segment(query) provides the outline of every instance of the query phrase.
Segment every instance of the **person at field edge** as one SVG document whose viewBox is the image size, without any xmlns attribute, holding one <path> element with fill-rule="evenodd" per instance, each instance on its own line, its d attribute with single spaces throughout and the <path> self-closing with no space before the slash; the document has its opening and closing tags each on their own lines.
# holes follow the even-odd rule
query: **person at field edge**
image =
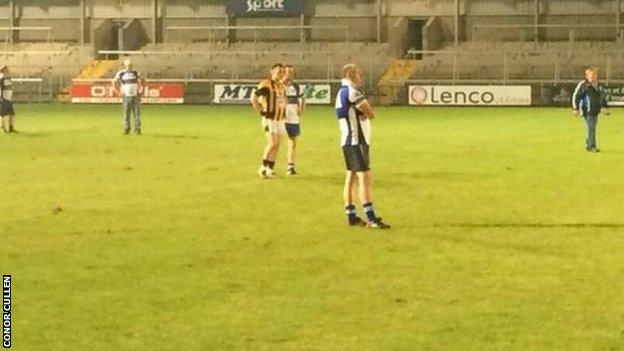
<svg viewBox="0 0 624 351">
<path fill-rule="evenodd" d="M 585 79 L 579 82 L 573 94 L 572 103 L 575 114 L 580 115 L 585 121 L 587 126 L 586 151 L 596 153 L 601 151 L 597 148 L 596 136 L 596 132 L 598 121 L 598 117 L 603 108 L 608 108 L 604 87 L 599 81 L 598 72 L 597 68 L 591 67 L 585 70 Z M 608 111 L 605 111 L 608 116 Z"/>
<path fill-rule="evenodd" d="M 124 116 L 124 127 L 123 131 L 125 135 L 130 134 L 131 126 L 131 114 L 134 118 L 134 129 L 136 134 L 140 135 L 142 131 L 141 116 L 141 101 L 140 94 L 145 84 L 145 80 L 139 73 L 139 72 L 133 69 L 133 63 L 129 58 L 123 61 L 124 68 L 116 73 L 112 82 L 113 90 L 116 94 L 122 96 L 122 100 Z M 121 88 L 121 92 L 119 91 L 119 87 Z"/>
<path fill-rule="evenodd" d="M 284 66 L 285 70 L 283 83 L 286 90 L 286 97 L 287 101 L 285 121 L 285 127 L 288 137 L 288 156 L 287 175 L 296 175 L 297 173 L 295 166 L 297 155 L 297 139 L 301 133 L 300 121 L 305 107 L 305 101 L 303 97 L 303 93 L 299 84 L 294 81 L 295 73 L 293 66 L 288 64 Z"/>
<path fill-rule="evenodd" d="M 15 125 L 15 114 L 12 101 L 13 94 L 13 90 L 11 78 L 9 76 L 9 69 L 7 65 L 0 65 L 0 115 L 2 118 L 2 128 L 5 133 L 16 133 Z"/>
<path fill-rule="evenodd" d="M 286 112 L 285 89 L 282 82 L 284 74 L 284 66 L 280 63 L 272 65 L 268 78 L 260 82 L 250 99 L 253 108 L 257 110 L 262 117 L 262 127 L 266 136 L 266 143 L 262 157 L 262 164 L 258 171 L 261 178 L 266 179 L 274 178 L 274 167 L 279 148 L 281 136 L 285 134 L 285 116 Z"/>
<path fill-rule="evenodd" d="M 371 120 L 375 117 L 373 108 L 360 88 L 363 82 L 363 72 L 356 64 L 346 64 L 342 70 L 342 82 L 336 98 L 336 113 L 340 127 L 342 148 L 346 166 L 346 175 L 343 193 L 345 208 L 349 225 L 356 226 L 366 226 L 370 228 L 389 229 L 390 225 L 383 222 L 381 218 L 376 216 L 371 197 L 371 188 L 372 184 L 369 157 L 369 147 L 371 140 Z M 365 221 L 358 217 L 354 203 L 357 193 L 366 217 Z"/>
</svg>

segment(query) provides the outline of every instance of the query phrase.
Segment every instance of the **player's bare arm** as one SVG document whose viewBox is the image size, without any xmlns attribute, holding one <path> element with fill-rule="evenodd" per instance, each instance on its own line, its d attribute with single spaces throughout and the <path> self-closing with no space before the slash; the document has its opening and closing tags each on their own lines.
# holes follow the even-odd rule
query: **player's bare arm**
<svg viewBox="0 0 624 351">
<path fill-rule="evenodd" d="M 253 108 L 259 112 L 259 113 L 263 113 L 266 109 L 266 102 L 262 96 L 259 96 L 255 94 L 252 94 L 252 96 L 250 99 Z"/>
<path fill-rule="evenodd" d="M 358 110 L 362 112 L 366 118 L 370 119 L 374 119 L 375 117 L 374 110 L 372 106 L 368 100 L 364 100 L 361 102 L 356 106 Z"/>
<path fill-rule="evenodd" d="M 119 82 L 116 76 L 112 81 L 111 79 L 111 86 L 114 93 L 117 96 L 121 95 L 120 93 L 119 86 Z"/>
</svg>

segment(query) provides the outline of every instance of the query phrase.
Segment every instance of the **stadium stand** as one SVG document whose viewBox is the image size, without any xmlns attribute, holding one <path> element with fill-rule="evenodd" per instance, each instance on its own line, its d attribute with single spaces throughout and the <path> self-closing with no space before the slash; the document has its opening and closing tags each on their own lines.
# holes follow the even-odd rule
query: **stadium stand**
<svg viewBox="0 0 624 351">
<path fill-rule="evenodd" d="M 414 78 L 428 80 L 490 80 L 494 81 L 525 80 L 549 80 L 554 81 L 578 78 L 579 73 L 585 66 L 590 65 L 599 67 L 607 78 L 622 78 L 624 72 L 614 63 L 622 58 L 623 48 L 620 44 L 609 42 L 554 42 L 542 43 L 508 42 L 503 43 L 491 42 L 471 42 L 445 48 L 435 52 L 425 52 L 422 61 L 412 76 Z M 414 50 L 408 56 L 414 56 L 423 52 Z"/>
<path fill-rule="evenodd" d="M 268 65 L 277 61 L 286 61 L 298 67 L 301 79 L 337 82 L 341 65 L 354 60 L 364 67 L 367 78 L 367 89 L 384 104 L 404 101 L 405 85 L 411 82 L 461 83 L 482 82 L 509 84 L 520 81 L 544 84 L 578 79 L 580 70 L 588 64 L 598 66 L 607 80 L 624 79 L 624 69 L 615 63 L 623 57 L 621 3 L 617 0 L 596 2 L 559 0 L 516 1 L 456 0 L 424 1 L 402 0 L 359 0 L 346 3 L 324 0 L 307 1 L 301 14 L 283 18 L 249 18 L 227 14 L 224 1 L 174 0 L 130 0 L 126 1 L 82 0 L 36 2 L 13 0 L 0 5 L 0 31 L 6 35 L 0 55 L 16 77 L 44 79 L 51 95 L 66 100 L 71 79 L 100 79 L 109 77 L 124 57 L 133 57 L 137 67 L 151 79 L 184 80 L 253 80 L 264 76 Z"/>
</svg>

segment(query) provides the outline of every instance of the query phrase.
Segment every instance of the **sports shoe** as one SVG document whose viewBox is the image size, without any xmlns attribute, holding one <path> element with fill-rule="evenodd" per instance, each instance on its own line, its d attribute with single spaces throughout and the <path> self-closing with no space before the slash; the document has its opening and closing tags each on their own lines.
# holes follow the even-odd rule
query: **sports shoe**
<svg viewBox="0 0 624 351">
<path fill-rule="evenodd" d="M 287 169 L 287 174 L 292 176 L 293 175 L 297 175 L 297 172 L 294 167 L 291 167 Z"/>
<path fill-rule="evenodd" d="M 275 178 L 276 173 L 275 172 L 274 170 L 268 167 L 266 167 L 265 170 L 266 178 L 271 179 Z"/>
<path fill-rule="evenodd" d="M 265 166 L 261 166 L 258 170 L 257 172 L 260 177 L 264 179 L 268 178 L 267 177 L 266 171 L 266 167 Z"/>
<path fill-rule="evenodd" d="M 136 129 L 135 132 L 136 135 L 141 135 L 142 134 L 141 129 Z"/>
<path fill-rule="evenodd" d="M 377 217 L 375 221 L 369 221 L 366 223 L 366 227 L 373 229 L 389 229 L 392 227 L 391 226 L 387 224 L 382 222 L 382 218 Z"/>
<path fill-rule="evenodd" d="M 123 133 L 123 135 L 129 135 L 130 134 L 130 130 L 124 130 Z"/>
<path fill-rule="evenodd" d="M 361 227 L 366 225 L 366 221 L 365 223 L 360 217 L 355 217 L 355 219 L 351 220 L 350 218 L 348 221 L 348 225 L 351 226 L 356 226 Z"/>
</svg>

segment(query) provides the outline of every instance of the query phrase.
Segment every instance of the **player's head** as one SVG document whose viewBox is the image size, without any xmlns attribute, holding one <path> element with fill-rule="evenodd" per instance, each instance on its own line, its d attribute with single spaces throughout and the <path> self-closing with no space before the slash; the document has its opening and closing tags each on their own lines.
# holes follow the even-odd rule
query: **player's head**
<svg viewBox="0 0 624 351">
<path fill-rule="evenodd" d="M 588 67 L 585 72 L 585 76 L 588 81 L 591 82 L 596 82 L 598 79 L 598 69 L 595 67 Z"/>
<path fill-rule="evenodd" d="M 295 75 L 295 71 L 293 66 L 289 64 L 285 64 L 284 67 L 284 80 L 291 81 L 293 80 Z"/>
<path fill-rule="evenodd" d="M 358 86 L 362 85 L 363 81 L 363 73 L 361 69 L 355 64 L 351 63 L 346 65 L 342 68 L 342 78 L 350 80 L 351 82 L 357 86 Z"/>
<path fill-rule="evenodd" d="M 125 59 L 123 62 L 123 64 L 124 68 L 128 70 L 132 69 L 133 65 L 132 61 L 129 59 Z"/>
<path fill-rule="evenodd" d="M 273 80 L 280 80 L 283 78 L 284 72 L 284 65 L 281 63 L 277 63 L 272 66 L 271 65 L 270 74 L 270 78 Z"/>
</svg>

